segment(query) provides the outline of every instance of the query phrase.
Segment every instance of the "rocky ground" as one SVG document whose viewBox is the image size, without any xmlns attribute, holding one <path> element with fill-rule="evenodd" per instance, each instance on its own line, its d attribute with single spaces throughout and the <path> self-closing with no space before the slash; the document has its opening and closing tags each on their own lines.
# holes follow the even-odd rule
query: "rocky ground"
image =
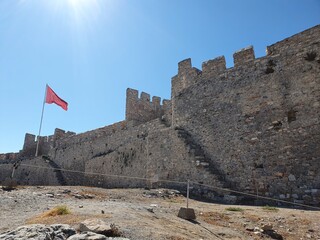
<svg viewBox="0 0 320 240">
<path fill-rule="evenodd" d="M 16 239 L 5 237 L 8 233 L 20 226 L 28 224 L 45 224 L 49 227 L 58 229 L 62 227 L 52 224 L 67 224 L 73 229 L 81 232 L 81 224 L 90 221 L 103 223 L 116 229 L 118 236 L 132 240 L 139 239 L 166 239 L 173 240 L 198 239 L 320 239 L 320 211 L 312 211 L 282 208 L 222 205 L 202 202 L 194 200 L 189 200 L 189 207 L 194 209 L 197 217 L 193 222 L 177 217 L 180 207 L 186 207 L 186 199 L 176 191 L 165 189 L 105 189 L 86 187 L 64 187 L 19 187 L 15 190 L 11 191 L 0 190 L 0 239 Z M 44 214 L 49 210 L 64 204 L 72 212 L 66 215 L 50 216 Z M 90 239 L 89 237 L 75 238 L 75 234 L 72 239 Z"/>
</svg>

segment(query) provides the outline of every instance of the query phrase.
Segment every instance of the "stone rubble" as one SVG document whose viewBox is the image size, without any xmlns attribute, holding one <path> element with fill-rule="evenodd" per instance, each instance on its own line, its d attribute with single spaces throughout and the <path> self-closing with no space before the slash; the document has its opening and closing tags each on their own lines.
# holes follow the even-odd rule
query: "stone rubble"
<svg viewBox="0 0 320 240">
<path fill-rule="evenodd" d="M 17 240 L 15 239 L 24 240 L 38 239 L 41 240 L 57 240 L 55 239 L 63 240 L 67 239 L 71 236 L 77 233 L 76 232 L 76 231 L 68 225 L 62 224 L 57 224 L 49 226 L 48 226 L 41 224 L 35 224 L 33 225 L 28 225 L 19 227 L 12 231 L 7 232 L 0 234 L 0 239 L 3 240 Z"/>
<path fill-rule="evenodd" d="M 79 234 L 75 232 L 77 231 L 66 224 L 59 224 L 49 225 L 39 224 L 27 225 L 19 227 L 12 231 L 5 232 L 0 235 L 0 240 L 131 240 L 127 238 L 117 237 L 108 237 L 103 234 L 98 233 L 107 233 L 112 229 L 100 220 L 94 219 L 96 220 L 88 220 L 81 224 L 78 230 Z"/>
</svg>

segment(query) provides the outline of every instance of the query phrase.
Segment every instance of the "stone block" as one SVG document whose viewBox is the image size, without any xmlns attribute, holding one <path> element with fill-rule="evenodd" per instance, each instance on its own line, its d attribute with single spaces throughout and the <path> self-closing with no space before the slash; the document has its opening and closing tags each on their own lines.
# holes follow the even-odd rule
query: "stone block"
<svg viewBox="0 0 320 240">
<path fill-rule="evenodd" d="M 291 173 L 288 177 L 289 181 L 295 181 L 296 179 L 296 177 L 292 174 Z"/>
<path fill-rule="evenodd" d="M 191 220 L 195 220 L 196 218 L 195 212 L 194 209 L 190 208 L 182 208 L 184 207 L 180 208 L 178 215 L 178 217 L 183 218 L 181 219 Z"/>
<path fill-rule="evenodd" d="M 255 58 L 254 51 L 252 46 L 251 46 L 244 48 L 238 51 L 233 54 L 234 60 L 234 65 L 237 66 L 241 65 L 241 64 L 249 61 L 253 61 Z"/>
</svg>

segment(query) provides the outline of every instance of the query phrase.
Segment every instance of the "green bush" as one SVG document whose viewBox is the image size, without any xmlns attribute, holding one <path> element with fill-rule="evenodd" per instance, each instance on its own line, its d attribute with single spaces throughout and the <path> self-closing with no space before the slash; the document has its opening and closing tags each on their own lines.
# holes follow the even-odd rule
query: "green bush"
<svg viewBox="0 0 320 240">
<path fill-rule="evenodd" d="M 273 211 L 279 211 L 279 209 L 278 208 L 266 205 L 267 206 L 261 207 L 264 209 L 262 210 Z"/>
<path fill-rule="evenodd" d="M 245 210 L 239 207 L 229 207 L 224 210 L 231 211 L 242 212 Z"/>
</svg>

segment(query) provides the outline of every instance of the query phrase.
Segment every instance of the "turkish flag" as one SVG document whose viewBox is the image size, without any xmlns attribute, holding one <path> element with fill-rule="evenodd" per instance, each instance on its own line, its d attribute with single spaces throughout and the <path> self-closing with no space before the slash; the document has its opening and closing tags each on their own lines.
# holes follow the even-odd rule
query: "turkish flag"
<svg viewBox="0 0 320 240">
<path fill-rule="evenodd" d="M 47 85 L 46 88 L 46 97 L 45 102 L 49 104 L 55 103 L 56 104 L 61 107 L 65 110 L 67 111 L 68 107 L 68 103 L 62 99 Z"/>
</svg>

